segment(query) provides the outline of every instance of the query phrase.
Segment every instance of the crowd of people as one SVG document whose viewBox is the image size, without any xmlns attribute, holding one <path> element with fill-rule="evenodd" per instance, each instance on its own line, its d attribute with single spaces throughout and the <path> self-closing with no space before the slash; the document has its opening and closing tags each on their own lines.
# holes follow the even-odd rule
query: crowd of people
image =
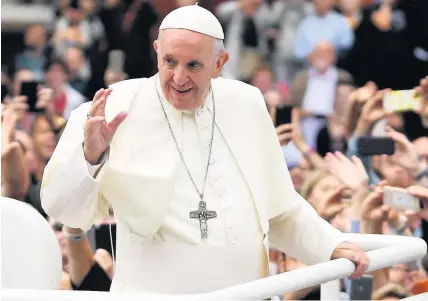
<svg viewBox="0 0 428 301">
<path fill-rule="evenodd" d="M 291 122 L 275 126 L 295 188 L 315 209 L 319 215 L 343 232 L 418 236 L 428 242 L 428 207 L 418 212 L 401 211 L 383 204 L 383 187 L 402 188 L 428 205 L 428 17 L 428 2 L 421 0 L 248 0 L 214 1 L 204 0 L 198 5 L 213 7 L 213 12 L 221 22 L 225 33 L 225 46 L 231 58 L 223 70 L 223 76 L 243 81 L 257 87 L 264 95 L 267 108 L 275 124 L 278 106 L 289 105 L 293 107 Z M 114 222 L 114 211 L 93 228 L 93 235 L 81 240 L 70 240 L 63 233 L 61 224 L 47 216 L 41 205 L 40 192 L 44 169 L 51 156 L 72 111 L 92 98 L 97 90 L 123 80 L 151 76 L 156 73 L 156 57 L 152 47 L 156 26 L 162 19 L 161 1 L 123 0 L 107 0 L 101 4 L 95 0 L 66 0 L 59 1 L 53 33 L 38 24 L 30 25 L 25 33 L 25 48 L 9 62 L 2 62 L 2 167 L 1 171 L 2 195 L 30 204 L 49 220 L 58 237 L 63 255 L 63 276 L 61 289 L 68 290 L 108 291 L 113 277 L 113 250 L 107 225 Z M 422 261 L 398 265 L 373 272 L 372 299 L 377 300 L 397 300 L 428 290 L 428 262 Z M 384 99 L 392 90 L 413 90 L 421 105 L 415 110 L 387 111 L 384 106 Z M 360 137 L 389 137 L 395 144 L 394 154 L 364 156 L 359 152 L 358 143 Z M 271 275 L 305 267 L 297 260 L 272 248 L 270 254 Z M 317 286 L 279 296 L 281 300 L 319 300 L 321 289 Z M 34 105 L 24 91 L 25 83 L 38 83 Z M 193 0 L 175 0 L 175 6 L 195 4 Z M 117 67 L 117 53 L 123 54 L 124 61 Z M 342 289 L 346 291 L 345 280 Z"/>
</svg>

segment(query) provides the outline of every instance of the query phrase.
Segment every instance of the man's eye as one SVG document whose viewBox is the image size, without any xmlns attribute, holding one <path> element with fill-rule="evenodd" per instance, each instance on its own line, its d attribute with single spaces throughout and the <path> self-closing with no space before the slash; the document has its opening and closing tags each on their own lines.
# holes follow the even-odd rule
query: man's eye
<svg viewBox="0 0 428 301">
<path fill-rule="evenodd" d="M 166 62 L 168 66 L 172 66 L 176 63 L 171 59 L 167 58 L 166 60 L 165 58 L 165 62 Z"/>
<path fill-rule="evenodd" d="M 194 69 L 196 69 L 200 67 L 200 64 L 196 62 L 192 62 L 188 64 L 189 68 Z"/>
</svg>

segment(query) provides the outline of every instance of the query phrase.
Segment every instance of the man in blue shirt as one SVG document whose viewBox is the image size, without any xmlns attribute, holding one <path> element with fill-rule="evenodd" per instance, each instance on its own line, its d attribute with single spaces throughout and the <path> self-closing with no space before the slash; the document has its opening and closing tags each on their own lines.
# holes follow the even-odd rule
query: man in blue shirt
<svg viewBox="0 0 428 301">
<path fill-rule="evenodd" d="M 349 24 L 344 16 L 332 10 L 335 1 L 331 0 L 313 0 L 316 13 L 305 18 L 299 26 L 295 43 L 295 58 L 300 61 L 305 61 L 308 56 L 319 42 L 326 41 L 331 43 L 335 48 L 338 53 L 348 50 L 352 46 L 354 39 L 354 34 Z"/>
</svg>

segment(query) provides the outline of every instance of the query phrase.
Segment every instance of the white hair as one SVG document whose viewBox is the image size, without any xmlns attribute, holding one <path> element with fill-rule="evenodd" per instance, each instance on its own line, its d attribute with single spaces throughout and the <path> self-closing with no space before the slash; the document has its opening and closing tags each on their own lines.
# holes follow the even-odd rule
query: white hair
<svg viewBox="0 0 428 301">
<path fill-rule="evenodd" d="M 226 51 L 225 48 L 224 42 L 223 40 L 218 38 L 214 38 L 214 42 L 213 44 L 214 50 L 216 54 L 216 59 L 220 59 L 218 58 Z M 159 31 L 157 40 L 159 41 L 160 37 L 161 31 Z M 158 43 L 158 47 L 157 51 L 158 53 L 160 49 L 160 45 Z"/>
<path fill-rule="evenodd" d="M 217 60 L 226 50 L 225 51 L 224 41 L 221 39 L 215 38 L 217 39 L 214 39 L 214 51 L 215 49 Z"/>
</svg>

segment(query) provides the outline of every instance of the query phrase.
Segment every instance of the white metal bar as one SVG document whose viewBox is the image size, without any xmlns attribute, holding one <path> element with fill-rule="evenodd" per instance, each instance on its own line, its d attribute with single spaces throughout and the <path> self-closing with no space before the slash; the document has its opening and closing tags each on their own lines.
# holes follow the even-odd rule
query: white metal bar
<svg viewBox="0 0 428 301">
<path fill-rule="evenodd" d="M 169 295 L 169 299 L 216 300 L 238 299 L 243 300 L 261 300 L 286 293 L 321 284 L 334 280 L 348 277 L 354 272 L 355 266 L 352 262 L 346 259 L 337 259 L 281 274 L 276 275 L 201 295 Z M 372 250 L 367 253 L 370 259 L 368 272 L 394 265 L 418 259 L 425 255 L 427 248 L 426 242 L 419 238 L 402 236 L 354 234 L 344 234 L 348 241 L 357 243 L 367 250 Z M 145 294 L 105 293 L 96 293 L 84 298 L 82 294 L 72 294 L 77 292 L 70 292 L 64 293 L 64 299 L 56 292 L 38 292 L 44 294 L 44 300 L 99 300 L 140 300 L 147 296 L 151 300 L 165 297 L 168 295 Z M 21 300 L 36 300 L 37 292 L 25 291 L 26 296 L 32 296 L 27 298 L 18 291 L 6 291 L 2 292 L 4 300 L 12 301 Z M 54 299 L 49 297 L 55 295 Z"/>
<path fill-rule="evenodd" d="M 341 292 L 340 291 L 340 279 L 335 279 L 337 280 L 330 281 L 321 285 L 320 294 L 321 294 L 320 299 L 323 300 L 339 300 Z"/>
</svg>

